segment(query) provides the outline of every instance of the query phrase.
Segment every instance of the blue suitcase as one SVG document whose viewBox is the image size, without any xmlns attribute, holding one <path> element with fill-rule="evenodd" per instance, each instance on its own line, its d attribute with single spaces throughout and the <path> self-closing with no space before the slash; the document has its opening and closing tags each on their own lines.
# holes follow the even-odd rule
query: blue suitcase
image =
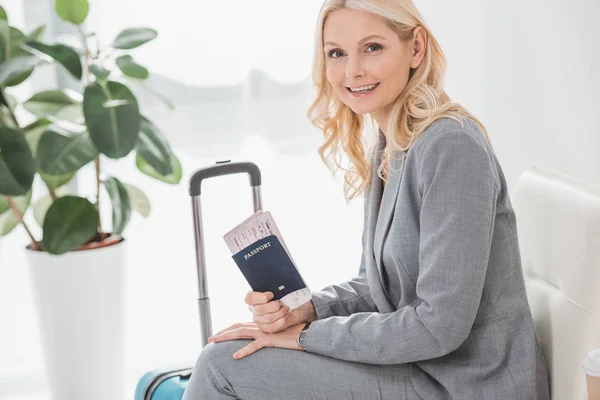
<svg viewBox="0 0 600 400">
<path fill-rule="evenodd" d="M 208 342 L 208 337 L 212 336 L 211 316 L 205 264 L 204 234 L 202 224 L 201 202 L 200 198 L 202 181 L 209 178 L 240 173 L 248 173 L 252 190 L 254 208 L 255 212 L 262 209 L 261 186 L 261 176 L 259 168 L 252 162 L 232 162 L 228 160 L 218 162 L 214 165 L 202 168 L 194 172 L 189 181 L 189 193 L 191 197 L 194 222 L 195 242 L 199 296 L 198 304 L 199 308 L 201 343 L 203 348 Z M 181 400 L 192 373 L 193 366 L 182 366 L 154 370 L 147 373 L 139 380 L 135 393 L 135 400 Z"/>
</svg>

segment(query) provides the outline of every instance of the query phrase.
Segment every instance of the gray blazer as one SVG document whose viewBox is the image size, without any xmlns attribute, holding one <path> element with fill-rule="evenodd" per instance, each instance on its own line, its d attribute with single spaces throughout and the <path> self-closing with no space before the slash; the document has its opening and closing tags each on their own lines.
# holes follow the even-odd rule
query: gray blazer
<svg viewBox="0 0 600 400">
<path fill-rule="evenodd" d="M 371 364 L 409 364 L 411 382 L 422 399 L 550 399 L 547 366 L 535 336 L 533 322 L 527 299 L 521 265 L 515 218 L 503 173 L 491 146 L 472 119 L 461 123 L 445 118 L 435 122 L 415 141 L 410 149 L 394 157 L 385 188 L 377 175 L 386 138 L 380 131 L 378 146 L 374 153 L 372 185 L 366 194 L 362 257 L 358 277 L 341 285 L 333 285 L 312 294 L 318 320 L 312 323 L 305 336 L 306 350 L 338 359 Z"/>
</svg>

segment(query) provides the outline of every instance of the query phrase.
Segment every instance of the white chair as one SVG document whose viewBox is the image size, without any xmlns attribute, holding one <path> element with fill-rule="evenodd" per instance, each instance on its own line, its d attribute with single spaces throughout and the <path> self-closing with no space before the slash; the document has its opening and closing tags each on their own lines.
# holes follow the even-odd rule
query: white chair
<svg viewBox="0 0 600 400">
<path fill-rule="evenodd" d="M 524 172 L 518 179 L 512 199 L 515 211 L 528 298 L 533 315 L 537 334 L 550 368 L 552 400 L 572 400 L 587 399 L 585 379 L 581 364 L 589 351 L 600 346 L 600 186 L 568 176 L 539 168 L 533 168 Z"/>
</svg>

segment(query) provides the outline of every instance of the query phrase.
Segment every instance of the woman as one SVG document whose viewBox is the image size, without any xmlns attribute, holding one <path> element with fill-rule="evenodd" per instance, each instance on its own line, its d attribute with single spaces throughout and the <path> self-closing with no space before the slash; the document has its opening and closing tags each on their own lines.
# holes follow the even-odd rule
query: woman
<svg viewBox="0 0 600 400">
<path fill-rule="evenodd" d="M 346 196 L 350 199 L 365 193 L 363 249 L 358 278 L 314 292 L 312 301 L 290 312 L 266 293 L 249 293 L 246 300 L 254 314 L 254 322 L 231 326 L 213 336 L 200 356 L 184 399 L 486 399 L 549 399 L 548 370 L 536 339 L 521 268 L 515 219 L 504 176 L 482 124 L 463 107 L 451 101 L 443 88 L 445 56 L 411 0 L 327 0 L 322 8 L 316 32 L 316 50 L 313 77 L 319 94 L 309 112 L 312 121 L 324 132 L 325 141 L 319 153 L 332 170 L 338 168 L 341 151 L 352 163 L 345 175 Z M 370 120 L 378 125 L 378 137 L 371 156 L 366 156 L 362 134 Z"/>
</svg>

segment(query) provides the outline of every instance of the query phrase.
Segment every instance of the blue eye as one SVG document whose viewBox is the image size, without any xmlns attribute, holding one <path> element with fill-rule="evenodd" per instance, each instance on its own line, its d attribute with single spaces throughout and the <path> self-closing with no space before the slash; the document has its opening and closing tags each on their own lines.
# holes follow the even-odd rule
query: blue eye
<svg viewBox="0 0 600 400">
<path fill-rule="evenodd" d="M 377 44 L 369 44 L 367 48 L 368 49 L 374 48 L 375 49 L 371 51 L 371 52 L 375 51 L 380 50 L 383 48 L 381 45 Z"/>
<path fill-rule="evenodd" d="M 341 51 L 337 50 L 331 50 L 328 54 L 329 57 L 332 58 L 339 58 L 341 55 L 342 54 Z M 337 56 L 334 54 L 338 53 L 341 54 Z"/>
<path fill-rule="evenodd" d="M 330 50 L 327 54 L 329 58 L 338 58 L 343 57 L 344 53 L 338 49 L 333 49 L 335 50 Z M 375 52 L 383 49 L 383 46 L 379 44 L 375 43 L 367 45 L 367 52 Z"/>
</svg>

